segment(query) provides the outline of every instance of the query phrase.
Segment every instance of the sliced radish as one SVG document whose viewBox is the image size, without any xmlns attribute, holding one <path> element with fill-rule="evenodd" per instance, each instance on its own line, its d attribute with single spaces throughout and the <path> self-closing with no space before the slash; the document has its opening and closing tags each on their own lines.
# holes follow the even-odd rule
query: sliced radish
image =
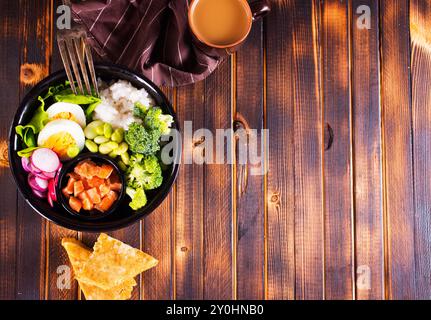
<svg viewBox="0 0 431 320">
<path fill-rule="evenodd" d="M 47 194 L 44 192 L 39 191 L 34 189 L 32 189 L 32 192 L 38 197 L 42 199 L 46 198 Z"/>
<path fill-rule="evenodd" d="M 30 174 L 29 173 L 28 179 L 28 183 L 30 187 L 34 190 L 41 192 L 45 192 L 47 190 L 42 187 L 36 182 L 36 179 L 40 179 L 35 176 L 36 175 Z"/>
<path fill-rule="evenodd" d="M 32 173 L 41 173 L 42 171 L 37 168 L 31 163 L 30 164 L 30 168 Z M 30 160 L 31 162 L 31 159 Z"/>
<path fill-rule="evenodd" d="M 55 178 L 55 177 L 57 173 L 57 171 L 53 171 L 55 172 L 42 172 L 42 175 L 48 180 Z"/>
<path fill-rule="evenodd" d="M 22 165 L 23 169 L 27 172 L 31 172 L 30 162 L 29 158 L 25 157 L 22 157 L 21 160 Z"/>
<path fill-rule="evenodd" d="M 47 198 L 48 202 L 52 208 L 54 205 L 53 200 L 50 193 L 48 191 L 47 196 Z"/>
<path fill-rule="evenodd" d="M 55 181 L 56 180 L 53 179 L 49 180 L 48 185 L 48 193 L 53 201 L 57 201 L 57 198 L 55 190 Z"/>
<path fill-rule="evenodd" d="M 46 191 L 48 188 L 48 180 L 40 178 L 36 176 L 35 179 L 35 181 L 42 191 Z"/>
<path fill-rule="evenodd" d="M 46 148 L 41 148 L 34 151 L 31 157 L 31 161 L 34 166 L 38 169 L 45 172 L 56 172 L 59 168 L 61 163 L 60 162 L 59 158 L 55 152 L 50 149 Z"/>
</svg>

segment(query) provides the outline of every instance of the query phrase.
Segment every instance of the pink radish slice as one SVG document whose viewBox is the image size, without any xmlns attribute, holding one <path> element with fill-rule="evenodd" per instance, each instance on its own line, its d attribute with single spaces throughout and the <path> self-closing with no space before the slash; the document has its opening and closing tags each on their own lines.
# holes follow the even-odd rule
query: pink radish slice
<svg viewBox="0 0 431 320">
<path fill-rule="evenodd" d="M 46 198 L 47 194 L 43 192 L 33 189 L 32 188 L 32 192 L 38 197 L 42 199 Z"/>
<path fill-rule="evenodd" d="M 55 177 L 57 173 L 57 171 L 53 171 L 55 172 L 42 172 L 42 173 L 48 180 L 51 179 L 55 178 Z"/>
<path fill-rule="evenodd" d="M 32 172 L 32 174 L 41 179 L 47 180 L 51 179 L 49 178 L 42 172 L 38 173 L 34 172 Z"/>
<path fill-rule="evenodd" d="M 55 190 L 55 181 L 56 180 L 52 179 L 50 181 L 49 179 L 48 186 L 48 193 L 51 198 L 53 201 L 57 201 L 57 198 Z"/>
<path fill-rule="evenodd" d="M 59 158 L 55 152 L 50 149 L 46 148 L 42 148 L 34 151 L 32 155 L 31 160 L 32 164 L 38 169 L 45 172 L 53 172 L 57 171 L 61 164 Z"/>
<path fill-rule="evenodd" d="M 30 187 L 34 190 L 41 192 L 45 192 L 47 190 L 43 188 L 36 182 L 37 177 L 31 174 L 29 174 L 28 179 L 28 183 Z"/>
<path fill-rule="evenodd" d="M 31 172 L 30 162 L 29 158 L 26 157 L 22 157 L 21 160 L 22 165 L 23 169 L 27 172 Z"/>
<path fill-rule="evenodd" d="M 40 178 L 36 176 L 35 179 L 35 181 L 40 188 L 41 190 L 46 191 L 48 188 L 48 180 Z"/>
<path fill-rule="evenodd" d="M 54 205 L 53 200 L 50 193 L 48 191 L 47 196 L 47 198 L 48 202 L 52 208 Z"/>
<path fill-rule="evenodd" d="M 30 168 L 32 173 L 41 173 L 42 171 L 37 168 L 31 163 L 30 164 Z M 31 162 L 31 159 L 30 160 Z"/>
</svg>

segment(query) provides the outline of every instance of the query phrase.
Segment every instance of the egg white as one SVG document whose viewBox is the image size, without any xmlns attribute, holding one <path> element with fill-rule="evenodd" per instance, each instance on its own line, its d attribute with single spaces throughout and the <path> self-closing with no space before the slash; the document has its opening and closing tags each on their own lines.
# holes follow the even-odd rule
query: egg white
<svg viewBox="0 0 431 320">
<path fill-rule="evenodd" d="M 69 133 L 73 138 L 75 140 L 76 144 L 81 151 L 84 147 L 85 143 L 85 136 L 83 131 L 80 125 L 74 121 L 70 120 L 58 119 L 60 120 L 54 120 L 48 123 L 39 133 L 37 142 L 38 146 L 43 146 L 44 144 L 52 135 L 63 132 Z"/>
<path fill-rule="evenodd" d="M 58 102 L 53 104 L 46 110 L 49 119 L 53 119 L 57 114 L 64 112 L 68 112 L 72 114 L 75 118 L 77 123 L 83 128 L 86 126 L 86 119 L 85 114 L 83 110 L 79 105 L 71 103 L 63 102 Z"/>
</svg>

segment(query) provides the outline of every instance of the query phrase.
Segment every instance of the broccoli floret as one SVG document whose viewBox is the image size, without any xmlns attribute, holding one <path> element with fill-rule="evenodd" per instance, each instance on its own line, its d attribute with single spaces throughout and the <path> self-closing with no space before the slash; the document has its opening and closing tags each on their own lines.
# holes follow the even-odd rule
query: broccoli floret
<svg viewBox="0 0 431 320">
<path fill-rule="evenodd" d="M 148 110 L 144 120 L 144 125 L 145 123 L 146 128 L 153 130 L 158 130 L 162 135 L 166 135 L 170 133 L 170 128 L 173 122 L 173 116 L 169 115 L 162 114 L 162 110 L 161 109 L 157 107 L 153 107 Z"/>
<path fill-rule="evenodd" d="M 145 190 L 151 190 L 159 187 L 162 183 L 163 179 L 162 175 L 162 171 L 157 159 L 155 156 L 148 156 L 143 159 L 141 155 L 133 155 L 131 159 L 131 165 L 127 172 L 127 185 L 135 189 L 142 188 Z"/>
<path fill-rule="evenodd" d="M 133 210 L 137 210 L 143 207 L 144 207 L 147 202 L 146 194 L 142 188 L 134 189 L 130 187 L 127 187 L 126 190 L 127 195 L 129 195 L 132 200 L 129 204 L 129 205 Z"/>
<path fill-rule="evenodd" d="M 133 115 L 141 119 L 145 119 L 145 117 L 149 108 L 150 107 L 146 106 L 139 102 L 136 102 L 134 105 Z"/>
<path fill-rule="evenodd" d="M 148 130 L 144 128 L 140 123 L 133 122 L 129 127 L 125 135 L 125 139 L 128 144 L 131 151 L 135 153 L 141 153 L 145 155 L 155 154 L 160 148 L 159 141 L 161 134 L 158 130 Z"/>
</svg>

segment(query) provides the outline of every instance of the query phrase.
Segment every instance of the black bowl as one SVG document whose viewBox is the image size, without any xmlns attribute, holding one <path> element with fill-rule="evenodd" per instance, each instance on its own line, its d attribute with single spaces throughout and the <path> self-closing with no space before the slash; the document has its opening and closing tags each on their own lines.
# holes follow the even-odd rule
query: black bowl
<svg viewBox="0 0 431 320">
<path fill-rule="evenodd" d="M 163 184 L 157 189 L 153 190 L 147 194 L 148 201 L 146 206 L 137 211 L 133 211 L 128 204 L 129 198 L 125 196 L 115 211 L 104 217 L 96 220 L 89 220 L 69 213 L 58 201 L 52 209 L 46 200 L 35 198 L 27 182 L 27 175 L 21 167 L 21 160 L 17 153 L 22 147 L 22 142 L 15 132 L 15 127 L 29 122 L 38 105 L 37 97 L 45 94 L 50 86 L 64 83 L 67 79 L 65 71 L 59 71 L 45 78 L 26 95 L 18 109 L 11 125 L 9 137 L 9 155 L 10 167 L 20 193 L 34 210 L 47 219 L 67 228 L 80 231 L 99 232 L 113 230 L 125 227 L 141 219 L 155 210 L 168 195 L 178 174 L 179 164 L 175 163 L 166 167 L 163 174 Z M 152 97 L 156 105 L 160 107 L 164 113 L 172 115 L 174 119 L 173 129 L 179 130 L 178 120 L 169 101 L 156 85 L 143 76 L 120 66 L 109 64 L 95 64 L 97 76 L 107 81 L 124 79 L 128 81 L 137 88 L 144 88 Z M 174 151 L 177 160 L 181 153 L 180 144 L 177 144 Z"/>
<path fill-rule="evenodd" d="M 56 187 L 56 193 L 58 201 L 63 207 L 67 211 L 71 214 L 86 220 L 96 220 L 105 218 L 117 210 L 120 205 L 122 204 L 125 193 L 126 186 L 125 185 L 125 177 L 115 160 L 107 156 L 96 153 L 83 153 L 63 165 L 59 173 L 58 180 Z M 68 179 L 68 174 L 74 171 L 75 166 L 85 160 L 90 160 L 98 165 L 103 164 L 108 164 L 112 165 L 121 182 L 122 186 L 117 200 L 108 211 L 102 212 L 95 209 L 88 211 L 82 210 L 78 213 L 70 207 L 68 199 L 62 192 L 63 188 L 67 185 Z"/>
</svg>

